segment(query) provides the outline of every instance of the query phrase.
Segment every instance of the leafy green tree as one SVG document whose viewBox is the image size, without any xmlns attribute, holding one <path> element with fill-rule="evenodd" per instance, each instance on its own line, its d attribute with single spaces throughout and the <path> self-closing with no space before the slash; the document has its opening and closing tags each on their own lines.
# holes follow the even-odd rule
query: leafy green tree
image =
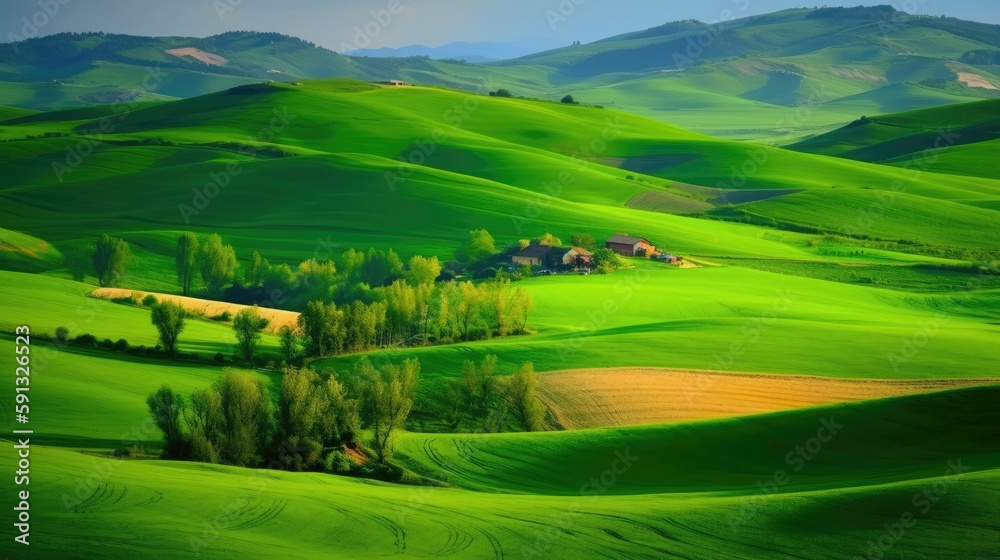
<svg viewBox="0 0 1000 560">
<path fill-rule="evenodd" d="M 263 287 L 268 294 L 286 294 L 292 292 L 298 288 L 299 284 L 298 277 L 293 269 L 287 264 L 282 263 L 277 265 L 267 265 L 263 275 Z"/>
<path fill-rule="evenodd" d="M 550 233 L 545 233 L 536 240 L 538 244 L 553 247 L 558 247 L 562 246 L 562 242 L 560 238 L 557 237 Z"/>
<path fill-rule="evenodd" d="M 561 103 L 568 104 L 576 104 L 576 102 L 573 96 L 568 94 L 561 99 Z"/>
<path fill-rule="evenodd" d="M 621 256 L 610 249 L 606 248 L 601 248 L 594 252 L 592 259 L 598 273 L 607 274 L 619 269 L 623 267 L 625 263 Z"/>
<path fill-rule="evenodd" d="M 219 235 L 213 233 L 203 245 L 199 253 L 199 263 L 201 276 L 210 294 L 217 295 L 221 293 L 223 289 L 233 281 L 238 267 L 238 263 L 235 252 L 232 246 L 223 244 L 222 239 Z"/>
<path fill-rule="evenodd" d="M 440 275 L 443 267 L 436 256 L 428 258 L 420 256 L 413 256 L 408 263 L 408 269 L 406 275 L 407 282 L 414 286 L 425 284 L 433 284 Z"/>
<path fill-rule="evenodd" d="M 320 383 L 319 375 L 313 369 L 286 369 L 283 375 L 278 399 L 279 433 L 281 440 L 280 460 L 289 470 L 302 471 L 315 466 L 321 458 L 323 445 L 321 430 L 323 415 L 328 406 L 324 388 Z"/>
<path fill-rule="evenodd" d="M 497 252 L 494 238 L 484 229 L 470 231 L 468 237 L 459 248 L 456 252 L 456 258 L 459 262 L 466 263 L 474 263 L 485 259 L 492 256 Z"/>
<path fill-rule="evenodd" d="M 262 286 L 265 272 L 270 264 L 264 259 L 263 259 L 258 251 L 254 251 L 249 260 L 244 271 L 244 285 L 249 288 L 256 288 Z"/>
<path fill-rule="evenodd" d="M 323 357 L 342 352 L 345 337 L 344 312 L 337 309 L 336 304 L 319 301 L 310 301 L 299 315 L 298 322 L 306 343 L 307 355 L 315 357 Z"/>
<path fill-rule="evenodd" d="M 376 454 L 378 461 L 383 463 L 391 457 L 398 432 L 403 428 L 412 408 L 420 371 L 419 361 L 407 359 L 402 365 L 390 365 L 379 371 L 364 361 L 359 367 L 359 373 L 364 382 L 364 417 L 371 432 L 370 445 Z"/>
<path fill-rule="evenodd" d="M 510 295 L 508 311 L 510 315 L 510 319 L 514 332 L 522 334 L 527 332 L 527 324 L 529 316 L 534 304 L 534 296 L 522 287 L 515 287 Z"/>
<path fill-rule="evenodd" d="M 503 398 L 502 385 L 498 376 L 497 361 L 497 356 L 492 354 L 484 357 L 478 366 L 472 361 L 466 361 L 463 366 L 463 376 L 462 395 L 466 410 L 478 429 L 487 432 L 497 432 L 502 430 L 506 413 L 506 404 Z"/>
<path fill-rule="evenodd" d="M 343 273 L 348 280 L 353 283 L 359 280 L 362 267 L 365 261 L 365 254 L 352 248 L 350 248 L 342 254 L 341 260 Z"/>
<path fill-rule="evenodd" d="M 93 257 L 93 264 L 99 283 L 103 287 L 117 287 L 123 283 L 127 273 L 127 269 L 132 260 L 132 253 L 128 243 L 122 239 L 113 237 L 105 234 L 98 240 Z"/>
<path fill-rule="evenodd" d="M 310 259 L 301 263 L 298 270 L 298 278 L 301 288 L 306 291 L 306 296 L 310 299 L 325 299 L 329 297 L 331 289 L 335 284 L 337 279 L 337 272 L 335 264 L 331 261 L 318 261 L 314 259 Z"/>
<path fill-rule="evenodd" d="M 384 252 L 371 248 L 368 252 L 364 262 L 361 266 L 360 280 L 372 287 L 378 287 L 387 285 L 391 281 L 401 276 L 403 272 L 403 263 L 397 254 L 391 248 L 388 252 Z"/>
<path fill-rule="evenodd" d="M 455 306 L 456 322 L 460 330 L 462 338 L 465 340 L 470 340 L 470 333 L 472 328 L 479 319 L 486 302 L 485 293 L 483 289 L 470 282 L 465 282 L 460 285 L 460 295 Z"/>
<path fill-rule="evenodd" d="M 181 286 L 183 295 L 187 296 L 191 294 L 198 267 L 199 242 L 194 233 L 188 232 L 184 232 L 178 239 L 175 257 L 175 262 L 179 284 Z"/>
<path fill-rule="evenodd" d="M 515 419 L 525 431 L 539 431 L 544 427 L 545 407 L 536 397 L 537 377 L 531 363 L 527 361 L 512 377 L 508 383 L 507 391 L 511 409 Z"/>
<path fill-rule="evenodd" d="M 294 329 L 287 325 L 283 325 L 279 330 L 279 341 L 284 359 L 289 364 L 293 362 L 298 355 L 299 351 L 299 337 Z"/>
<path fill-rule="evenodd" d="M 225 372 L 213 385 L 213 389 L 218 395 L 219 411 L 221 415 L 221 439 L 215 447 L 218 451 L 221 462 L 237 466 L 252 466 L 260 463 L 263 450 L 270 443 L 273 431 L 272 407 L 263 381 L 249 372 L 230 370 Z"/>
<path fill-rule="evenodd" d="M 335 374 L 330 373 L 323 384 L 323 391 L 326 405 L 322 415 L 321 426 L 324 442 L 328 445 L 340 445 L 354 442 L 361 429 L 360 410 L 358 399 L 350 396 L 344 386 L 337 378 Z"/>
<path fill-rule="evenodd" d="M 186 311 L 180 304 L 170 301 L 165 301 L 151 307 L 151 322 L 157 328 L 160 340 L 165 350 L 168 354 L 175 354 L 177 340 L 185 325 Z"/>
<path fill-rule="evenodd" d="M 163 454 L 164 458 L 184 458 L 187 453 L 187 442 L 182 431 L 181 420 L 185 406 L 185 402 L 182 395 L 174 393 L 169 386 L 163 385 L 160 389 L 148 396 L 146 401 L 152 420 L 163 433 L 165 445 Z"/>
<path fill-rule="evenodd" d="M 571 246 L 592 250 L 596 249 L 597 245 L 595 238 L 588 234 L 579 234 L 571 234 Z"/>
<path fill-rule="evenodd" d="M 263 330 L 269 323 L 268 319 L 261 317 L 259 313 L 259 309 L 256 305 L 251 307 L 246 307 L 236 314 L 233 320 L 233 327 L 244 359 L 248 362 L 252 362 Z"/>
<path fill-rule="evenodd" d="M 85 281 L 87 276 L 94 274 L 94 262 L 92 256 L 95 250 L 93 247 L 88 248 L 80 247 L 73 247 L 63 251 L 64 265 L 69 271 L 73 280 L 80 282 Z"/>
<path fill-rule="evenodd" d="M 190 405 L 185 413 L 185 420 L 189 428 L 191 441 L 191 460 L 209 463 L 217 463 L 221 461 L 219 447 L 222 443 L 225 432 L 225 419 L 222 413 L 221 395 L 213 388 L 195 390 L 190 397 Z"/>
</svg>

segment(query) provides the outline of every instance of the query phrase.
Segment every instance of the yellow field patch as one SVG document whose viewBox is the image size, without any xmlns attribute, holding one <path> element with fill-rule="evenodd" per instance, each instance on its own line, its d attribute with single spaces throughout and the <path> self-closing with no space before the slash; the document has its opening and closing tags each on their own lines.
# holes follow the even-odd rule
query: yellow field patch
<svg viewBox="0 0 1000 560">
<path fill-rule="evenodd" d="M 971 88 L 972 87 L 994 90 L 999 89 L 982 76 L 974 73 L 957 72 L 958 81 Z"/>
<path fill-rule="evenodd" d="M 559 371 L 541 375 L 539 381 L 540 397 L 553 412 L 558 423 L 568 429 L 575 429 L 695 420 L 746 415 L 858 400 L 895 396 L 970 386 L 1000 383 L 1000 378 L 895 380 L 843 379 L 808 376 L 734 373 L 656 368 L 602 368 Z"/>
<path fill-rule="evenodd" d="M 126 298 L 133 294 L 140 301 L 148 294 L 154 295 L 158 301 L 172 301 L 180 304 L 188 313 L 209 318 L 216 317 L 227 311 L 232 317 L 248 306 L 224 302 L 174 295 L 114 288 L 100 288 L 91 293 L 92 296 L 104 299 Z M 276 333 L 283 326 L 295 327 L 299 313 L 262 307 L 258 309 L 261 316 L 270 320 L 265 332 Z"/>
<path fill-rule="evenodd" d="M 224 57 L 206 52 L 199 49 L 188 47 L 190 48 L 180 48 L 167 50 L 164 52 L 180 58 L 190 57 L 211 66 L 226 66 L 229 61 Z"/>
</svg>

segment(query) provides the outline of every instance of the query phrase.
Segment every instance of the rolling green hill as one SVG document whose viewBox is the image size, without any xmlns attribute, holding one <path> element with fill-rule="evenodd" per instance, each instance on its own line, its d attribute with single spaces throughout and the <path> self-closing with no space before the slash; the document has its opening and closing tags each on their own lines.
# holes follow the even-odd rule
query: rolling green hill
<svg viewBox="0 0 1000 560">
<path fill-rule="evenodd" d="M 906 161 L 916 158 L 925 158 L 923 164 L 910 166 L 916 169 L 928 168 L 933 171 L 960 170 L 958 166 L 938 167 L 931 157 L 938 152 L 960 154 L 969 149 L 981 155 L 992 146 L 991 141 L 1000 138 L 1000 100 L 988 100 L 863 118 L 835 131 L 792 145 L 791 149 L 871 162 Z M 963 174 L 973 175 L 980 170 L 988 172 L 988 167 L 966 166 Z"/>
<path fill-rule="evenodd" d="M 51 73 L 45 88 L 25 81 L 0 82 L 49 112 L 0 109 L 0 354 L 15 355 L 13 325 L 31 325 L 32 558 L 383 558 L 840 558 L 897 556 L 922 560 L 986 558 L 995 552 L 1000 470 L 995 341 L 1000 332 L 1000 177 L 984 169 L 995 99 L 897 115 L 830 134 L 830 147 L 904 149 L 910 136 L 952 124 L 984 139 L 945 149 L 927 174 L 904 169 L 901 151 L 885 164 L 706 136 L 705 129 L 748 138 L 774 118 L 801 109 L 805 88 L 822 85 L 836 96 L 774 138 L 798 136 L 857 118 L 858 107 L 944 105 L 973 94 L 945 81 L 957 59 L 964 74 L 995 41 L 994 27 L 936 18 L 913 18 L 880 8 L 871 10 L 796 10 L 734 21 L 700 61 L 678 73 L 638 64 L 704 28 L 687 21 L 489 67 L 438 61 L 349 59 L 285 37 L 264 45 L 259 34 L 231 34 L 200 40 L 58 35 L 60 58 L 37 40 L 30 65 L 0 64 L 11 79 L 24 69 Z M 359 359 L 382 365 L 417 357 L 421 380 L 394 459 L 411 485 L 332 475 L 157 460 L 163 434 L 151 424 L 146 396 L 166 384 L 183 395 L 211 386 L 231 363 L 236 337 L 229 323 L 190 317 L 177 342 L 185 360 L 133 349 L 159 342 L 148 308 L 92 298 L 93 283 L 71 281 L 66 262 L 105 233 L 126 239 L 135 255 L 122 289 L 179 293 L 174 252 L 180 232 L 219 233 L 245 264 L 256 249 L 273 264 L 340 258 L 348 248 L 377 248 L 450 260 L 470 229 L 489 229 L 500 247 L 543 235 L 640 235 L 691 264 L 684 268 L 633 257 L 612 274 L 529 275 L 516 283 L 535 299 L 525 334 L 422 346 L 416 342 L 309 361 L 317 370 L 335 370 L 350 388 Z M 894 380 L 979 383 L 980 387 L 859 401 L 749 416 L 721 409 L 717 420 L 562 430 L 553 406 L 543 433 L 457 433 L 447 417 L 465 362 L 496 354 L 503 375 L 530 361 L 543 382 L 574 369 L 613 389 L 632 366 L 690 370 L 687 396 L 702 390 L 700 371 L 740 372 L 757 396 L 782 401 L 766 379 L 797 373 L 816 383 L 888 384 Z M 74 90 L 116 84 L 156 61 L 185 87 L 135 99 L 131 106 L 81 106 Z M 276 336 L 260 340 L 267 365 L 253 372 L 277 403 L 282 376 Z M 126 339 L 132 351 L 48 340 L 59 326 L 103 340 Z M 196 53 L 176 58 L 163 50 L 191 47 L 235 61 L 230 72 L 201 73 Z M 372 83 L 377 74 L 479 91 L 479 95 L 440 87 L 388 87 Z M 585 102 L 621 95 L 610 108 L 552 102 L 569 90 Z M 546 99 L 488 97 L 483 90 L 517 83 L 516 92 Z M 695 132 L 658 119 L 668 112 L 701 123 Z M 52 76 L 71 71 L 94 81 L 59 87 Z M 16 427 L 9 400 L 0 405 L 0 428 Z M 363 78 L 304 79 L 297 74 L 321 73 L 330 70 Z M 113 457 L 135 444 L 149 451 L 127 460 Z M 5 440 L 0 461 L 13 465 L 16 450 Z M 918 521 L 900 534 L 894 527 L 906 514 Z M 21 553 L 7 538 L 0 555 Z M 281 71 L 284 81 L 266 82 L 270 70 Z M 9 507 L 0 522 L 15 522 Z"/>
<path fill-rule="evenodd" d="M 154 437 L 143 426 L 141 406 L 126 398 L 118 410 L 105 392 L 142 379 L 148 385 L 168 381 L 181 388 L 204 386 L 211 374 L 176 366 L 153 372 L 138 364 L 118 363 L 128 368 L 81 369 L 82 376 L 101 375 L 103 385 L 61 384 L 63 394 L 39 393 L 40 403 L 59 397 L 68 409 L 44 408 L 47 435 L 32 447 L 32 553 L 43 558 L 116 554 L 122 556 L 229 558 L 252 548 L 255 555 L 307 558 L 323 555 L 366 557 L 389 551 L 416 557 L 504 557 L 543 554 L 554 547 L 571 555 L 658 558 L 666 555 L 728 557 L 756 556 L 830 558 L 860 554 L 906 511 L 918 520 L 918 527 L 894 543 L 893 550 L 917 558 L 957 558 L 982 557 L 992 552 L 992 524 L 997 486 L 996 388 L 981 388 L 722 421 L 597 431 L 467 437 L 406 434 L 401 442 L 405 460 L 435 476 L 449 478 L 453 487 L 403 486 L 311 473 L 294 473 L 175 462 L 112 459 L 72 448 L 99 449 Z M 104 404 L 91 426 L 77 422 L 73 409 L 96 400 Z M 59 376 L 69 371 L 73 356 L 59 352 L 48 369 Z M 786 456 L 805 444 L 809 460 Z M 15 459 L 11 445 L 0 450 L 5 462 Z M 820 432 L 825 419 L 838 433 Z M 8 540 L 0 550 L 14 553 Z"/>
<path fill-rule="evenodd" d="M 903 111 L 997 96 L 1000 80 L 988 55 L 1000 48 L 998 26 L 945 18 L 909 15 L 887 7 L 871 9 L 796 9 L 749 17 L 733 8 L 718 22 L 683 21 L 503 62 L 483 64 L 413 58 L 347 58 L 295 38 L 272 33 L 233 32 L 206 38 L 153 38 L 95 33 L 54 35 L 17 44 L 0 46 L 0 89 L 8 105 L 38 109 L 50 109 L 90 103 L 191 97 L 262 79 L 277 80 L 342 77 L 381 81 L 394 79 L 483 93 L 503 87 L 520 96 L 557 100 L 570 93 L 583 103 L 614 107 L 702 132 L 737 139 L 764 139 L 782 143 L 831 130 L 864 115 Z M 152 68 L 157 68 L 152 87 L 140 87 Z"/>
<path fill-rule="evenodd" d="M 967 241 L 969 223 L 994 224 L 992 204 L 1000 198 L 1000 182 L 991 179 L 927 174 L 774 148 L 713 139 L 622 112 L 537 101 L 484 97 L 430 88 L 383 88 L 352 81 L 335 80 L 242 87 L 193 99 L 147 105 L 103 121 L 98 109 L 32 115 L 8 121 L 0 128 L 0 150 L 9 166 L 0 186 L 7 210 L 6 227 L 31 234 L 59 247 L 93 238 L 94 230 L 112 231 L 169 260 L 169 237 L 187 229 L 223 233 L 244 258 L 255 248 L 275 259 L 299 260 L 315 251 L 318 231 L 346 247 L 392 247 L 405 256 L 424 252 L 448 258 L 467 230 L 484 227 L 504 242 L 551 232 L 564 237 L 583 230 L 599 238 L 627 229 L 688 255 L 806 258 L 806 234 L 774 231 L 774 226 L 808 232 L 835 233 L 923 246 L 988 249 L 996 235 L 986 224 L 985 237 Z M 712 206 L 705 216 L 772 226 L 767 229 L 642 210 L 632 199 L 648 194 L 701 203 L 681 212 Z M 152 271 L 138 274 L 136 288 L 171 290 L 172 278 Z M 936 228 L 904 227 L 938 201 L 948 213 L 935 215 Z M 889 199 L 892 210 L 860 228 L 855 224 Z M 99 141 L 90 140 L 87 132 L 109 125 Z M 81 149 L 89 154 L 77 162 L 72 156 Z M 70 211 L 73 222 L 58 220 Z"/>
</svg>

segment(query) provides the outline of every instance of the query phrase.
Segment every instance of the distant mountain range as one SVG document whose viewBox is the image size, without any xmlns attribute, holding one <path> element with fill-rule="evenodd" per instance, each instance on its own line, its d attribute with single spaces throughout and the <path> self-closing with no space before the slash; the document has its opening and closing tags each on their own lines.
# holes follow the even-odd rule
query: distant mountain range
<svg viewBox="0 0 1000 560">
<path fill-rule="evenodd" d="M 399 58 L 406 57 L 422 56 L 438 60 L 447 59 L 464 60 L 468 62 L 486 62 L 512 59 L 522 57 L 544 49 L 503 43 L 477 42 L 473 43 L 461 42 L 454 42 L 437 47 L 429 47 L 422 45 L 412 45 L 396 48 L 360 49 L 343 53 L 348 56 L 363 57 L 395 57 Z"/>
<path fill-rule="evenodd" d="M 523 47 L 499 43 L 455 43 L 433 48 L 421 46 L 355 51 L 345 56 L 296 38 L 274 33 L 232 32 L 206 38 L 162 37 L 156 38 L 98 33 L 59 34 L 0 46 L 0 99 L 9 107 L 43 110 L 122 100 L 191 97 L 252 82 L 341 77 L 375 81 L 396 80 L 486 93 L 503 87 L 520 96 L 557 100 L 570 93 L 579 102 L 621 109 L 718 136 L 786 142 L 829 131 L 866 115 L 899 112 L 1000 95 L 1000 26 L 939 17 L 909 15 L 888 7 L 794 9 L 711 24 L 692 20 L 674 22 L 593 42 L 526 54 Z M 141 87 L 150 68 L 156 68 L 159 78 L 152 88 Z M 728 118 L 703 119 L 706 112 Z M 809 107 L 807 118 L 795 108 Z"/>
</svg>

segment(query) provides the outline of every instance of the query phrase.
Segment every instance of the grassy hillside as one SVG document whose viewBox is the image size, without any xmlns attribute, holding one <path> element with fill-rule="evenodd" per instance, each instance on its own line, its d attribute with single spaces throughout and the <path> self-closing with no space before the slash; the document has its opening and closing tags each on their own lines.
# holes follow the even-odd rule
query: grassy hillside
<svg viewBox="0 0 1000 560">
<path fill-rule="evenodd" d="M 989 404 L 1000 392 L 996 386 L 815 408 L 728 420 L 537 434 L 451 435 L 405 434 L 398 451 L 405 465 L 458 486 L 484 492 L 578 496 L 583 473 L 600 472 L 617 456 L 615 451 L 638 457 L 621 482 L 608 488 L 607 495 L 628 495 L 658 493 L 752 493 L 759 490 L 754 483 L 772 476 L 775 468 L 801 466 L 799 476 L 792 476 L 782 491 L 797 492 L 875 484 L 936 476 L 947 461 L 958 456 L 978 470 L 995 468 L 1000 460 L 1000 447 L 983 445 L 1000 434 L 996 425 L 998 415 Z M 805 441 L 822 429 L 833 437 L 807 466 L 803 457 L 784 458 L 790 442 Z M 928 439 L 936 441 L 933 453 L 924 453 Z M 865 452 L 866 460 L 859 465 L 858 456 Z M 556 465 L 550 460 L 553 456 L 562 458 Z M 724 471 L 716 467 L 725 462 Z"/>
<path fill-rule="evenodd" d="M 908 423 L 887 427 L 897 443 L 880 453 L 875 462 L 858 460 L 849 449 L 871 437 L 844 420 L 844 429 L 796 473 L 782 459 L 785 453 L 813 437 L 820 426 L 817 414 L 765 416 L 746 421 L 748 436 L 773 443 L 775 449 L 753 448 L 751 439 L 737 444 L 753 453 L 741 463 L 745 476 L 727 483 L 716 474 L 719 463 L 706 460 L 718 452 L 728 465 L 733 455 L 721 448 L 702 456 L 703 445 L 683 458 L 705 457 L 704 479 L 676 470 L 689 489 L 714 488 L 713 492 L 646 493 L 623 495 L 630 488 L 639 490 L 656 465 L 658 455 L 637 453 L 639 447 L 627 447 L 646 430 L 626 430 L 620 445 L 607 439 L 605 453 L 587 453 L 585 462 L 559 464 L 577 482 L 562 497 L 533 492 L 514 495 L 492 494 L 457 488 L 405 487 L 326 476 L 155 461 L 117 461 L 49 447 L 33 448 L 35 474 L 33 551 L 41 557 L 56 557 L 69 550 L 82 557 L 108 553 L 161 559 L 194 554 L 204 558 L 228 558 L 252 548 L 255 555 L 309 558 L 317 555 L 366 556 L 375 551 L 392 551 L 415 557 L 503 557 L 543 553 L 555 547 L 568 554 L 657 559 L 665 555 L 739 557 L 759 556 L 762 548 L 772 557 L 833 558 L 865 553 L 868 541 L 882 536 L 883 526 L 908 511 L 918 519 L 919 527 L 895 543 L 894 550 L 916 558 L 953 558 L 986 557 L 992 550 L 991 524 L 996 501 L 982 499 L 997 491 L 996 447 L 961 439 L 952 441 L 951 421 L 959 414 L 994 421 L 982 399 L 995 400 L 996 395 L 984 390 L 857 406 L 843 417 L 864 421 L 894 408 Z M 953 451 L 977 460 L 973 472 L 949 473 L 950 456 L 923 456 L 927 478 L 894 472 L 891 465 L 914 453 L 908 444 L 936 437 Z M 482 472 L 476 461 L 499 461 L 501 481 L 507 468 L 524 471 L 531 455 L 496 456 L 504 442 L 484 441 L 461 459 L 469 471 L 448 465 L 458 482 Z M 593 444 L 598 434 L 565 434 L 531 437 L 552 442 L 561 453 L 574 453 L 574 442 Z M 662 428 L 678 434 L 660 450 L 715 428 L 722 444 L 731 439 L 717 425 Z M 639 458 L 604 487 L 598 480 L 616 464 L 616 450 Z M 835 466 L 843 460 L 850 468 L 836 477 L 837 488 L 821 489 Z M 765 491 L 778 468 L 791 472 L 788 484 Z M 929 489 L 938 501 L 911 502 L 912 497 Z M 780 426 L 786 438 L 773 437 L 765 429 Z M 4 461 L 14 458 L 11 446 L 3 446 Z M 552 475 L 542 471 L 541 485 Z M 81 473 L 94 473 L 90 480 L 80 478 Z M 563 445 L 555 436 L 569 437 Z"/>
<path fill-rule="evenodd" d="M 939 164 L 934 157 L 940 152 L 961 154 L 968 149 L 970 154 L 987 155 L 1000 133 L 1000 100 L 988 100 L 907 112 L 867 117 L 835 131 L 794 145 L 790 149 L 867 161 L 902 163 L 919 158 L 909 167 L 947 173 L 952 171 L 962 175 L 974 175 L 985 172 L 989 177 L 989 170 L 981 166 L 966 166 Z"/>
<path fill-rule="evenodd" d="M 1000 181 L 958 152 L 948 162 L 967 173 L 914 173 L 904 168 L 715 138 L 616 109 L 477 95 L 432 87 L 382 87 L 362 80 L 326 79 L 250 84 L 182 100 L 147 99 L 123 113 L 102 105 L 42 113 L 0 112 L 0 328 L 0 354 L 13 355 L 13 325 L 31 325 L 32 549 L 34 558 L 414 557 L 827 558 L 866 556 L 872 543 L 908 511 L 919 524 L 893 540 L 892 554 L 920 560 L 987 557 L 995 551 L 1000 471 L 995 342 L 1000 330 L 1000 213 Z M 420 383 L 394 459 L 412 485 L 330 475 L 156 460 L 162 433 L 151 424 L 146 397 L 165 383 L 183 395 L 214 384 L 226 367 L 212 358 L 234 354 L 235 335 L 229 323 L 189 317 L 177 346 L 187 359 L 42 340 L 58 328 L 148 347 L 158 344 L 149 309 L 92 298 L 94 277 L 72 282 L 65 260 L 106 233 L 126 239 L 135 257 L 121 288 L 178 294 L 174 252 L 180 232 L 219 233 L 245 264 L 255 249 L 274 264 L 339 258 L 346 249 L 372 247 L 451 260 L 470 229 L 489 229 L 499 246 L 550 233 L 568 242 L 572 234 L 643 236 L 692 265 L 684 268 L 632 257 L 614 274 L 531 275 L 515 283 L 535 299 L 525 334 L 421 347 L 415 342 L 308 362 L 352 384 L 356 363 L 365 357 L 378 366 L 419 358 Z M 805 374 L 861 385 L 879 380 L 973 380 L 985 386 L 749 416 L 730 411 L 718 420 L 572 430 L 490 434 L 454 433 L 447 416 L 464 363 L 494 354 L 504 376 L 530 361 L 543 382 L 567 369 L 584 369 L 608 386 L 630 366 L 745 372 L 749 384 L 768 375 Z M 771 43 L 751 56 L 708 60 L 701 66 L 731 64 L 749 72 L 728 82 L 734 108 L 797 103 L 793 69 L 777 65 L 762 79 L 762 57 L 857 57 L 857 45 L 831 47 L 823 33 L 847 42 L 854 12 L 796 10 L 739 24 L 717 49 Z M 587 75 L 612 48 L 575 58 L 566 50 L 496 68 L 505 77 L 541 75 L 559 65 L 562 75 L 612 85 L 602 73 Z M 991 28 L 909 19 L 948 58 L 992 43 Z M 699 27 L 688 23 L 608 42 L 643 49 Z M 903 48 L 918 54 L 924 45 L 909 27 L 871 47 L 873 60 Z M 281 62 L 272 49 L 246 34 L 229 36 L 232 52 L 254 52 L 261 67 Z M 894 69 L 907 81 L 938 76 L 941 59 Z M 301 72 L 327 61 L 358 63 L 300 45 Z M 277 403 L 283 374 L 270 366 L 253 372 Z M 673 397 L 701 392 L 716 377 L 690 373 Z M 873 89 L 847 83 L 870 78 L 844 74 L 838 95 L 863 97 Z M 162 56 L 140 45 L 116 72 Z M 719 77 L 695 68 L 661 80 L 704 79 L 703 90 Z M 266 333 L 261 342 L 264 360 L 279 362 L 277 339 Z M 478 66 L 456 64 L 452 81 L 473 83 Z M 126 461 L 111 457 L 135 443 L 151 453 Z M 1 427 L 14 428 L 9 404 L 0 406 Z M 965 105 L 955 107 L 973 123 L 982 121 Z M 893 122 L 918 128 L 920 114 Z M 5 443 L 0 458 L 12 463 L 15 450 Z M 8 538 L 0 554 L 19 553 Z M 568 398 L 585 399 L 587 382 Z M 719 125 L 738 128 L 761 117 Z M 792 41 L 788 25 L 804 31 Z"/>
<path fill-rule="evenodd" d="M 240 88 L 193 99 L 144 106 L 112 120 L 112 133 L 93 143 L 84 134 L 102 124 L 97 109 L 21 117 L 0 128 L 0 150 L 10 167 L 0 186 L 9 216 L 6 225 L 59 246 L 92 238 L 94 230 L 118 233 L 169 265 L 171 236 L 182 230 L 223 233 L 244 259 L 256 248 L 272 259 L 298 261 L 314 253 L 318 240 L 335 237 L 339 247 L 392 247 L 405 256 L 424 252 L 448 258 L 468 229 L 486 228 L 504 242 L 551 232 L 563 237 L 582 230 L 600 238 L 628 230 L 682 253 L 709 256 L 805 257 L 808 239 L 805 235 L 645 211 L 628 203 L 641 194 L 661 193 L 701 204 L 706 191 L 721 210 L 734 203 L 769 226 L 790 224 L 803 231 L 842 231 L 856 213 L 883 201 L 885 191 L 902 191 L 893 208 L 921 208 L 944 200 L 951 213 L 933 228 L 896 228 L 910 218 L 889 213 L 860 236 L 930 245 L 969 247 L 965 236 L 970 220 L 991 223 L 1000 182 L 985 178 L 912 174 L 900 169 L 712 139 L 626 113 L 534 101 L 484 97 L 427 88 L 380 88 L 356 82 L 334 80 Z M 158 274 L 159 264 L 137 272 L 135 287 L 169 292 L 172 274 Z M 227 185 L 214 200 L 195 209 L 196 193 L 215 180 Z M 735 191 L 754 190 L 778 194 L 808 191 L 744 204 Z M 791 220 L 784 212 L 785 200 L 807 200 Z M 67 155 L 82 146 L 90 155 L 76 163 Z M 743 220 L 728 210 L 712 217 Z M 56 220 L 68 210 L 75 216 L 72 223 Z M 105 201 L 98 207 L 89 203 L 96 196 Z M 375 223 L 367 217 L 374 211 L 382 218 Z M 990 235 L 974 242 L 989 246 Z"/>
<path fill-rule="evenodd" d="M 295 38 L 272 33 L 233 32 L 202 39 L 172 37 L 154 38 L 104 34 L 59 34 L 18 44 L 18 54 L 9 47 L 0 48 L 0 91 L 7 91 L 8 106 L 48 109 L 127 98 L 192 97 L 260 79 L 278 80 L 338 77 L 385 81 L 391 79 L 484 93 L 504 87 L 521 96 L 557 100 L 570 93 L 581 102 L 613 107 L 714 135 L 737 139 L 764 139 L 782 143 L 831 130 L 864 115 L 911 110 L 997 96 L 1000 80 L 989 56 L 1000 47 L 998 26 L 952 19 L 909 15 L 890 9 L 797 9 L 749 17 L 736 7 L 720 22 L 684 21 L 488 65 L 417 58 L 347 58 Z M 152 67 L 159 68 L 155 88 L 132 92 Z"/>
</svg>

